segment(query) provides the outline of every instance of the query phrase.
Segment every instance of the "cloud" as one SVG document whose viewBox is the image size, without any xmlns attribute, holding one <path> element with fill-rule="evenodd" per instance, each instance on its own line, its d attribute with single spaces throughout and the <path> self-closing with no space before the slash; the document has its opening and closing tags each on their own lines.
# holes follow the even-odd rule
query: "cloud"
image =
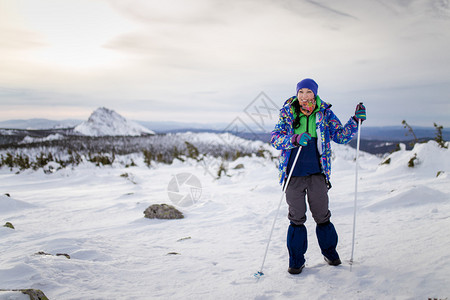
<svg viewBox="0 0 450 300">
<path fill-rule="evenodd" d="M 427 95 L 439 93 L 449 101 L 446 87 L 450 79 L 450 33 L 446 29 L 450 22 L 449 3 L 445 1 L 403 0 L 394 1 L 318 0 L 301 1 L 287 0 L 261 0 L 225 1 L 219 0 L 165 1 L 123 0 L 70 2 L 41 0 L 38 13 L 33 12 L 34 2 L 23 1 L 23 8 L 15 10 L 15 14 L 26 16 L 30 23 L 20 23 L 21 17 L 0 21 L 0 32 L 7 33 L 8 39 L 0 41 L 0 87 L 30 91 L 10 97 L 0 92 L 1 104 L 12 105 L 9 99 L 14 99 L 16 104 L 40 103 L 47 106 L 58 101 L 83 107 L 102 106 L 124 109 L 134 114 L 151 115 L 152 110 L 163 116 L 164 111 L 170 116 L 178 106 L 187 119 L 197 120 L 206 113 L 213 116 L 214 107 L 225 113 L 214 117 L 223 118 L 238 114 L 263 90 L 274 100 L 281 103 L 293 94 L 296 82 L 305 77 L 314 77 L 319 83 L 319 94 L 334 104 L 337 110 L 345 116 L 351 114 L 358 97 L 385 105 L 395 98 L 397 102 L 420 103 Z M 384 108 L 373 108 L 376 118 L 387 117 Z M 397 122 L 393 113 L 391 122 Z"/>
<path fill-rule="evenodd" d="M 0 47 L 2 55 L 5 55 L 14 51 L 21 51 L 28 50 L 31 48 L 41 47 L 44 45 L 37 35 L 34 33 L 29 31 L 14 29 L 0 28 L 0 35 L 3 37 L 0 41 Z"/>
</svg>

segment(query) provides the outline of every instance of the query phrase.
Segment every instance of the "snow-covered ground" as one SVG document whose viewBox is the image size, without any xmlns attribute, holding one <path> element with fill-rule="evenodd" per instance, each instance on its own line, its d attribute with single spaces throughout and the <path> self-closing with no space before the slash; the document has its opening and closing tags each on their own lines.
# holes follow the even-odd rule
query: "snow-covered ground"
<svg viewBox="0 0 450 300">
<path fill-rule="evenodd" d="M 171 165 L 154 165 L 149 169 L 136 157 L 137 167 L 126 168 L 122 166 L 95 167 L 89 163 L 47 174 L 40 170 L 15 173 L 6 168 L 0 169 L 0 225 L 10 221 L 16 229 L 0 227 L 0 289 L 32 288 L 41 290 L 51 299 L 425 299 L 432 298 L 445 299 L 450 297 L 450 157 L 448 149 L 439 148 L 435 142 L 417 145 L 412 151 L 402 150 L 391 155 L 389 164 L 379 165 L 384 159 L 361 152 L 360 161 L 354 263 L 351 269 L 348 261 L 351 257 L 355 171 L 355 150 L 346 146 L 334 145 L 333 177 L 330 198 L 332 218 L 339 235 L 338 250 L 344 263 L 337 267 L 328 266 L 322 258 L 315 235 L 315 225 L 309 213 L 307 223 L 309 243 L 306 268 L 299 276 L 287 273 L 288 257 L 285 242 L 287 227 L 287 205 L 283 201 L 264 269 L 265 275 L 258 280 L 252 275 L 260 269 L 268 237 L 281 195 L 275 162 L 259 157 L 241 158 L 229 165 L 228 175 L 216 180 L 197 161 L 176 162 Z M 202 183 L 201 195 L 197 194 L 193 205 L 179 208 L 186 218 L 178 220 L 152 220 L 144 218 L 143 212 L 150 204 L 161 203 L 172 204 L 168 196 L 168 185 L 174 175 L 191 172 Z M 413 169 L 407 166 L 414 153 L 417 157 Z M 10 293 L 0 293 L 0 299 L 13 299 Z M 69 254 L 70 258 L 56 256 L 57 252 Z M 53 255 L 36 255 L 40 250 Z M 189 193 L 185 185 L 179 192 Z M 244 168 L 232 169 L 242 163 Z"/>
</svg>

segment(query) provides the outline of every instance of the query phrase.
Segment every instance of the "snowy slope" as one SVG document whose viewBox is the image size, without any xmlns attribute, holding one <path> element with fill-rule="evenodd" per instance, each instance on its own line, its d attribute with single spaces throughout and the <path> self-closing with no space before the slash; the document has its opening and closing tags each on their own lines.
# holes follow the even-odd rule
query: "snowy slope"
<svg viewBox="0 0 450 300">
<path fill-rule="evenodd" d="M 93 136 L 135 136 L 145 134 L 155 134 L 154 132 L 132 121 L 126 119 L 114 111 L 103 107 L 102 107 L 95 110 L 91 115 L 88 120 L 75 127 L 74 131 L 84 135 Z"/>
<path fill-rule="evenodd" d="M 0 227 L 0 289 L 23 288 L 39 288 L 51 299 L 409 299 L 448 298 L 450 294 L 448 280 L 450 273 L 449 236 L 450 220 L 450 157 L 448 149 L 439 148 L 435 142 L 417 145 L 412 151 L 401 150 L 383 159 L 363 152 L 360 157 L 358 205 L 354 262 L 351 271 L 348 262 L 351 251 L 355 171 L 354 148 L 333 144 L 334 154 L 330 206 L 333 214 L 332 219 L 339 234 L 338 250 L 344 263 L 339 267 L 327 266 L 320 253 L 315 235 L 315 225 L 309 212 L 307 224 L 309 244 L 306 267 L 302 274 L 294 276 L 287 273 L 288 256 L 285 244 L 287 225 L 287 204 L 282 203 L 264 269 L 265 274 L 258 282 L 252 276 L 260 267 L 280 196 L 275 162 L 261 157 L 243 157 L 229 164 L 228 175 L 216 180 L 205 171 L 204 166 L 193 160 L 175 161 L 172 165 L 156 164 L 150 169 L 136 156 L 137 167 L 126 168 L 119 166 L 98 168 L 86 163 L 72 170 L 64 169 L 52 174 L 45 174 L 41 171 L 27 171 L 17 175 L 5 168 L 0 170 L 0 194 L 9 193 L 12 197 L 0 196 L 0 222 L 12 222 L 16 230 Z M 143 212 L 150 204 L 171 203 L 168 197 L 168 185 L 175 174 L 190 173 L 199 179 L 202 185 L 201 197 L 192 206 L 180 207 L 186 218 L 179 220 L 151 220 L 143 218 Z M 412 169 L 408 163 L 415 154 L 417 163 Z M 39 250 L 53 255 L 35 255 Z M 54 255 L 66 252 L 71 258 Z M 389 157 L 391 163 L 379 165 Z M 243 168 L 233 168 L 241 164 Z"/>
</svg>

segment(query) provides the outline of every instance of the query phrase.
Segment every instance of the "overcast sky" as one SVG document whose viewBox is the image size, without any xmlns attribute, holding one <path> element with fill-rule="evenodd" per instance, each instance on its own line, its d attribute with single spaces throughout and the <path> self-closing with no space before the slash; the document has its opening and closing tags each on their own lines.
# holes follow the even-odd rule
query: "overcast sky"
<svg viewBox="0 0 450 300">
<path fill-rule="evenodd" d="M 231 122 L 259 99 L 262 91 L 277 107 L 295 93 L 296 83 L 307 76 L 319 83 L 319 96 L 333 105 L 334 111 L 343 123 L 352 115 L 356 104 L 362 100 L 367 108 L 368 126 L 401 125 L 402 119 L 415 126 L 450 125 L 450 1 L 434 0 L 296 0 L 248 0 L 236 1 L 214 0 L 0 0 L 0 120 L 37 118 L 60 119 L 87 119 L 92 111 L 103 106 L 112 109 L 130 119 L 146 121 L 171 121 L 204 123 Z"/>
</svg>

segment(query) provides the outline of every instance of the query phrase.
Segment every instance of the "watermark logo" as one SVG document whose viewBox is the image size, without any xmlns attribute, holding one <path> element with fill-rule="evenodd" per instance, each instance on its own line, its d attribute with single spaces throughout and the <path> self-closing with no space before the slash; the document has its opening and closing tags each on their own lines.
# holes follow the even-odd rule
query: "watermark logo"
<svg viewBox="0 0 450 300">
<path fill-rule="evenodd" d="M 251 134 L 252 138 L 256 138 L 258 137 L 250 128 L 240 117 L 236 117 L 223 131 L 225 134 L 220 135 L 221 139 L 226 143 L 224 144 L 232 145 L 237 143 L 237 138 L 246 134 Z"/>
<path fill-rule="evenodd" d="M 224 175 L 228 176 L 228 164 L 231 159 L 239 157 L 248 150 L 256 152 L 261 149 L 254 149 L 252 140 L 260 140 L 267 143 L 270 130 L 278 120 L 278 113 L 280 108 L 263 92 L 260 92 L 245 108 L 242 113 L 235 117 L 221 132 L 218 136 L 219 140 L 213 138 L 204 145 L 211 155 L 199 155 L 198 150 L 194 157 L 197 161 L 198 165 L 202 167 L 206 173 L 215 179 L 219 179 Z M 168 194 L 171 201 L 175 204 L 181 206 L 187 206 L 192 205 L 200 199 L 202 191 L 201 184 L 197 177 L 189 173 L 181 173 L 172 177 L 168 186 Z M 191 145 L 195 149 L 195 146 Z"/>
<path fill-rule="evenodd" d="M 209 174 L 212 178 L 216 178 L 215 179 L 219 177 L 219 172 L 221 165 L 221 161 L 216 158 L 212 157 L 209 157 L 205 156 L 199 163 L 199 164 L 204 170 L 205 174 Z"/>
<path fill-rule="evenodd" d="M 225 146 L 237 147 L 239 146 L 246 147 L 245 143 L 251 144 L 251 140 L 262 140 L 268 142 L 267 138 L 267 134 L 278 120 L 280 107 L 267 96 L 264 92 L 260 92 L 245 108 L 242 113 L 234 118 L 222 131 L 223 134 L 219 135 Z M 210 161 L 202 161 L 202 165 L 207 173 L 216 178 L 220 178 L 221 170 L 224 166 L 224 160 L 220 161 L 216 159 Z"/>
<path fill-rule="evenodd" d="M 244 110 L 247 116 L 252 120 L 254 124 L 258 126 L 260 130 L 265 131 L 267 130 L 267 126 L 272 126 L 277 121 L 278 117 L 279 107 L 263 92 L 261 92 Z"/>
<path fill-rule="evenodd" d="M 175 205 L 183 207 L 191 206 L 200 200 L 202 193 L 202 186 L 200 181 L 197 177 L 190 173 L 180 173 L 173 176 L 170 181 L 167 189 L 169 198 Z"/>
</svg>

